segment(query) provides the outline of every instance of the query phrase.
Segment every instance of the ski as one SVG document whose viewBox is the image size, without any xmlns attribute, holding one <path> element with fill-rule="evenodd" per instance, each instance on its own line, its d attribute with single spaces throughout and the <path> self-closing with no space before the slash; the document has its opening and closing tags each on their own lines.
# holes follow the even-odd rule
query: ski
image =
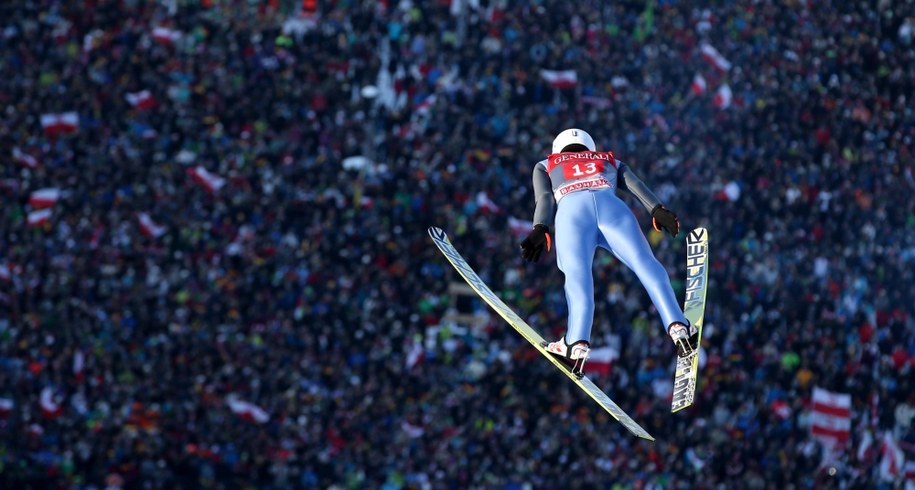
<svg viewBox="0 0 915 490">
<path fill-rule="evenodd" d="M 708 231 L 704 228 L 696 228 L 687 235 L 687 276 L 684 303 L 684 314 L 691 324 L 696 326 L 698 331 L 694 339 L 690 339 L 693 349 L 690 354 L 677 358 L 671 408 L 672 414 L 693 405 L 697 383 L 701 342 L 707 291 L 708 267 Z"/>
<path fill-rule="evenodd" d="M 631 418 L 611 399 L 586 376 L 579 377 L 566 365 L 562 361 L 546 351 L 542 345 L 546 343 L 543 338 L 525 322 L 497 296 L 493 293 L 450 242 L 447 235 L 442 229 L 435 227 L 429 227 L 428 232 L 433 241 L 446 258 L 476 293 L 539 352 L 549 360 L 614 418 L 636 436 L 651 441 L 655 440 L 649 433 Z"/>
</svg>

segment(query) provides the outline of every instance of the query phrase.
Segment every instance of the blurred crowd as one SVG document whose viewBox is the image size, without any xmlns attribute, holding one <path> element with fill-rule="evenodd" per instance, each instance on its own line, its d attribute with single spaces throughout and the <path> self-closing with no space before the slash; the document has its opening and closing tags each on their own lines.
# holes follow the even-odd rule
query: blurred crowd
<svg viewBox="0 0 915 490">
<path fill-rule="evenodd" d="M 914 448 L 915 378 L 915 212 L 912 2 L 713 1 L 706 10 L 684 1 L 429 0 L 324 0 L 312 14 L 295 2 L 30 0 L 0 6 L 0 488 L 631 488 L 898 488 L 905 478 L 882 478 L 879 447 L 862 445 L 862 434 L 890 432 L 904 450 Z M 669 413 L 674 350 L 645 291 L 631 272 L 603 251 L 597 256 L 594 347 L 613 346 L 620 355 L 596 382 L 658 441 L 638 441 L 607 416 L 482 303 L 449 287 L 460 280 L 425 234 L 427 226 L 440 226 L 492 289 L 547 338 L 564 332 L 565 301 L 554 255 L 533 265 L 522 262 L 517 249 L 533 211 L 530 176 L 558 130 L 583 127 L 637 173 L 679 216 L 683 227 L 710 229 L 711 273 L 698 401 L 687 412 Z M 852 394 L 852 436 L 845 449 L 829 457 L 809 435 L 812 387 Z M 655 234 L 638 202 L 627 197 L 681 298 L 685 241 Z M 559 87 L 541 70 L 574 71 Z"/>
</svg>

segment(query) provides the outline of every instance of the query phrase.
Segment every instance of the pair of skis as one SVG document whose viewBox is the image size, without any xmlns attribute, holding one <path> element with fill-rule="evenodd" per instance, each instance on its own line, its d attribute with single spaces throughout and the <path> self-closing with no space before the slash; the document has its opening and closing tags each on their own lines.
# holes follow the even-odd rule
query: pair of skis
<svg viewBox="0 0 915 490">
<path fill-rule="evenodd" d="M 611 399 L 587 377 L 576 373 L 558 358 L 546 351 L 544 339 L 499 298 L 495 295 L 454 247 L 443 230 L 436 227 L 430 227 L 428 231 L 436 246 L 477 294 L 488 304 L 536 349 L 558 368 L 614 418 L 636 436 L 651 441 L 656 439 L 630 417 Z M 703 228 L 697 228 L 687 235 L 687 276 L 684 315 L 698 330 L 697 336 L 690 341 L 695 343 L 692 353 L 677 358 L 671 411 L 676 412 L 693 405 L 698 373 L 699 353 L 707 287 L 708 263 L 708 232 Z"/>
</svg>

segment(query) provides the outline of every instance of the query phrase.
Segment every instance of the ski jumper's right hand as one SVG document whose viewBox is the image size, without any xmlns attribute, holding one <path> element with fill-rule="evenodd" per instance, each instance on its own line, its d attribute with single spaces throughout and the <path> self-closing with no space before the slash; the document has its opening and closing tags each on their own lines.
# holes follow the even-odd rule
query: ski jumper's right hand
<svg viewBox="0 0 915 490">
<path fill-rule="evenodd" d="M 662 228 L 670 233 L 671 237 L 675 237 L 679 232 L 680 225 L 677 216 L 671 211 L 659 203 L 651 212 L 653 226 L 656 231 L 660 232 Z"/>
<path fill-rule="evenodd" d="M 521 242 L 520 246 L 522 251 L 521 254 L 523 259 L 530 262 L 537 262 L 545 248 L 548 253 L 552 247 L 552 238 L 549 231 L 549 227 L 543 224 L 537 224 L 525 239 Z"/>
</svg>

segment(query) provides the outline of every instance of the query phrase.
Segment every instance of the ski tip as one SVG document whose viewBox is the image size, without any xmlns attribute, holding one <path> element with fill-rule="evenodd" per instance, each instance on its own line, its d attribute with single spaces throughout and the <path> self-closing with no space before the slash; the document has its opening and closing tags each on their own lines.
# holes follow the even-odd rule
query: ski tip
<svg viewBox="0 0 915 490">
<path fill-rule="evenodd" d="M 436 240 L 443 241 L 447 240 L 447 234 L 440 228 L 434 226 L 428 227 L 428 232 L 431 237 Z"/>
<path fill-rule="evenodd" d="M 689 235 L 690 241 L 696 242 L 701 240 L 707 236 L 707 229 L 703 227 L 699 227 L 692 230 Z"/>
</svg>

